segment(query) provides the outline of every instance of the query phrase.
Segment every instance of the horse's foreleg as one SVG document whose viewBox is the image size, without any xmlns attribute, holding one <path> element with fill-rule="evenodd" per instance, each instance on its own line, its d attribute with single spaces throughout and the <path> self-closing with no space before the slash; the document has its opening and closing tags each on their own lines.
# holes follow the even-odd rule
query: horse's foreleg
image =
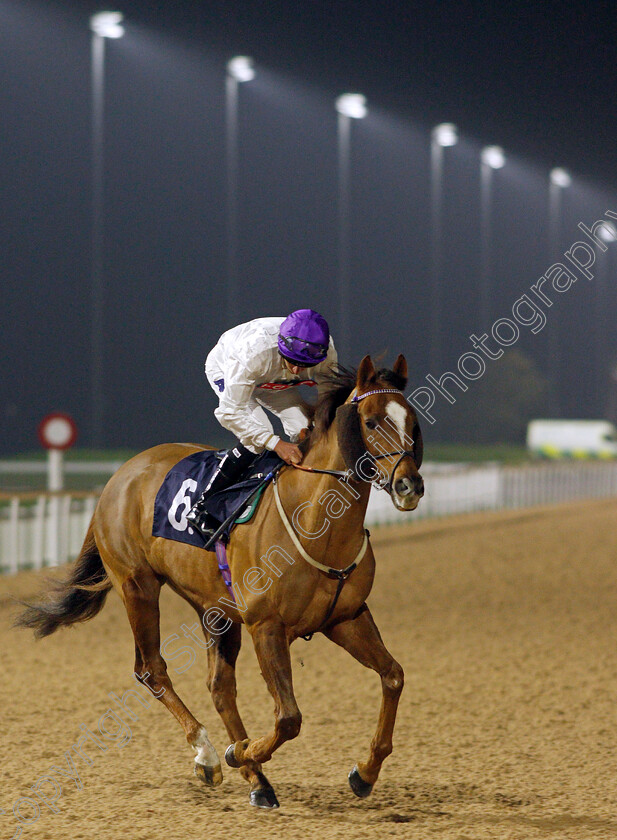
<svg viewBox="0 0 617 840">
<path fill-rule="evenodd" d="M 213 642 L 208 649 L 208 662 L 209 666 L 208 685 L 214 705 L 226 728 L 232 742 L 247 740 L 248 736 L 236 704 L 236 685 L 235 666 L 241 643 L 241 626 L 233 623 L 224 634 L 206 637 Z M 278 807 L 276 796 L 268 780 L 261 771 L 261 764 L 252 761 L 240 767 L 240 773 L 250 784 L 250 803 L 260 807 Z"/>
<path fill-rule="evenodd" d="M 368 796 L 379 775 L 383 761 L 392 751 L 392 736 L 395 723 L 397 708 L 404 681 L 404 674 L 402 668 L 393 658 L 384 645 L 369 609 L 365 608 L 356 618 L 343 622 L 324 632 L 333 641 L 345 649 L 362 664 L 374 670 L 380 675 L 382 684 L 382 701 L 377 728 L 371 743 L 369 758 L 366 763 L 358 763 L 349 776 L 349 782 L 355 794 L 361 797 Z"/>
<path fill-rule="evenodd" d="M 286 741 L 295 738 L 300 732 L 302 717 L 294 696 L 292 682 L 292 674 L 289 645 L 283 623 L 271 619 L 251 629 L 253 641 L 262 674 L 269 690 L 275 701 L 275 727 L 273 732 L 254 741 L 238 741 L 230 746 L 226 752 L 225 757 L 230 766 L 238 767 L 251 761 L 261 763 L 270 759 L 274 751 Z"/>
<path fill-rule="evenodd" d="M 154 575 L 150 577 L 141 576 L 138 580 L 131 578 L 127 579 L 122 586 L 123 598 L 134 636 L 136 649 L 135 676 L 165 705 L 181 724 L 188 742 L 198 753 L 197 760 L 206 769 L 202 777 L 209 785 L 214 786 L 222 783 L 222 772 L 219 758 L 208 737 L 206 729 L 191 713 L 176 693 L 167 672 L 167 666 L 160 652 L 159 602 L 160 584 Z"/>
</svg>

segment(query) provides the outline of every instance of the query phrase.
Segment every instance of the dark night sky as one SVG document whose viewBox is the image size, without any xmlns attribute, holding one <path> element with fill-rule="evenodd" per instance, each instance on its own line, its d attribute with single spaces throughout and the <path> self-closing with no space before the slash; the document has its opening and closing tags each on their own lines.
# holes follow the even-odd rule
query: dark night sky
<svg viewBox="0 0 617 840">
<path fill-rule="evenodd" d="M 254 57 L 258 78 L 240 89 L 241 320 L 311 305 L 329 318 L 336 339 L 336 116 L 331 103 L 341 91 L 360 90 L 369 98 L 370 117 L 352 127 L 353 269 L 352 364 L 366 352 L 406 353 L 416 385 L 428 374 L 429 131 L 436 122 L 453 121 L 462 138 L 446 159 L 444 369 L 470 348 L 468 334 L 488 326 L 478 324 L 478 260 L 479 148 L 490 142 L 505 147 L 509 164 L 495 176 L 495 253 L 492 316 L 507 315 L 512 304 L 558 256 L 547 249 L 547 173 L 556 164 L 572 171 L 574 183 L 564 196 L 563 248 L 576 239 L 577 221 L 592 222 L 617 204 L 617 108 L 617 29 L 613 3 L 537 3 L 211 2 L 118 3 L 126 18 L 126 38 L 107 44 L 105 199 L 105 444 L 141 448 L 165 440 L 220 440 L 212 413 L 215 403 L 202 373 L 204 357 L 225 327 L 224 71 L 226 59 L 241 52 Z M 0 454 L 34 450 L 36 422 L 50 410 L 66 410 L 77 419 L 85 446 L 90 438 L 90 16 L 101 4 L 0 0 L 0 48 L 2 313 L 0 399 Z M 561 387 L 566 413 L 590 417 L 602 411 L 589 348 L 597 323 L 598 300 L 594 287 L 579 283 L 551 314 L 563 346 Z M 521 338 L 521 347 L 545 370 L 547 336 Z M 601 301 L 607 325 L 617 317 L 613 283 Z M 617 340 L 607 331 L 608 355 L 617 358 Z"/>
</svg>

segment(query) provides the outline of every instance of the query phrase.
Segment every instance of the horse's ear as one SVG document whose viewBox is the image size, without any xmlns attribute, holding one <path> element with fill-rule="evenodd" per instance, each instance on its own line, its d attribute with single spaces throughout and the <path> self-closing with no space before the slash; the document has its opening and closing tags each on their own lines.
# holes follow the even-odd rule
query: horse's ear
<svg viewBox="0 0 617 840">
<path fill-rule="evenodd" d="M 393 372 L 405 380 L 405 385 L 407 384 L 408 372 L 408 368 L 405 356 L 401 354 L 399 354 L 394 364 Z"/>
<path fill-rule="evenodd" d="M 371 359 L 370 355 L 366 355 L 361 362 L 357 372 L 356 386 L 359 390 L 368 383 L 370 379 L 375 376 L 375 368 Z"/>
</svg>

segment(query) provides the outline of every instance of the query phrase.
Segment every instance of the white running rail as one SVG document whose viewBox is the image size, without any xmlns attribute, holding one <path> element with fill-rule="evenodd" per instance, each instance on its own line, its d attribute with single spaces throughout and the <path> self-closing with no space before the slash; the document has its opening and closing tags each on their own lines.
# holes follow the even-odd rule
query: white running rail
<svg viewBox="0 0 617 840">
<path fill-rule="evenodd" d="M 14 573 L 22 569 L 59 565 L 78 556 L 97 502 L 97 493 L 59 492 L 53 493 L 32 493 L 12 494 L 0 493 L 0 572 Z"/>
<path fill-rule="evenodd" d="M 474 511 L 526 507 L 589 498 L 617 496 L 617 461 L 605 462 L 565 462 L 516 466 L 505 466 L 493 463 L 475 465 L 426 463 L 421 467 L 427 491 L 417 510 L 409 514 L 396 511 L 387 492 L 372 492 L 366 518 L 369 527 Z M 99 495 L 95 492 L 60 491 L 55 493 L 0 493 L 0 572 L 13 573 L 23 569 L 57 565 L 74 559 L 79 553 Z M 109 475 L 119 465 L 108 463 L 105 471 Z"/>
</svg>

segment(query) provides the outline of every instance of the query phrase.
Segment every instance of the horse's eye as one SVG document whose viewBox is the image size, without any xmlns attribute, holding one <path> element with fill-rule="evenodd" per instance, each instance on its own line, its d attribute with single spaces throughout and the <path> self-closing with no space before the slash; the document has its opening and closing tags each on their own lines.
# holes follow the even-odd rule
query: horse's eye
<svg viewBox="0 0 617 840">
<path fill-rule="evenodd" d="M 365 422 L 366 427 L 371 430 L 377 428 L 377 422 L 371 419 L 366 419 Z"/>
</svg>

